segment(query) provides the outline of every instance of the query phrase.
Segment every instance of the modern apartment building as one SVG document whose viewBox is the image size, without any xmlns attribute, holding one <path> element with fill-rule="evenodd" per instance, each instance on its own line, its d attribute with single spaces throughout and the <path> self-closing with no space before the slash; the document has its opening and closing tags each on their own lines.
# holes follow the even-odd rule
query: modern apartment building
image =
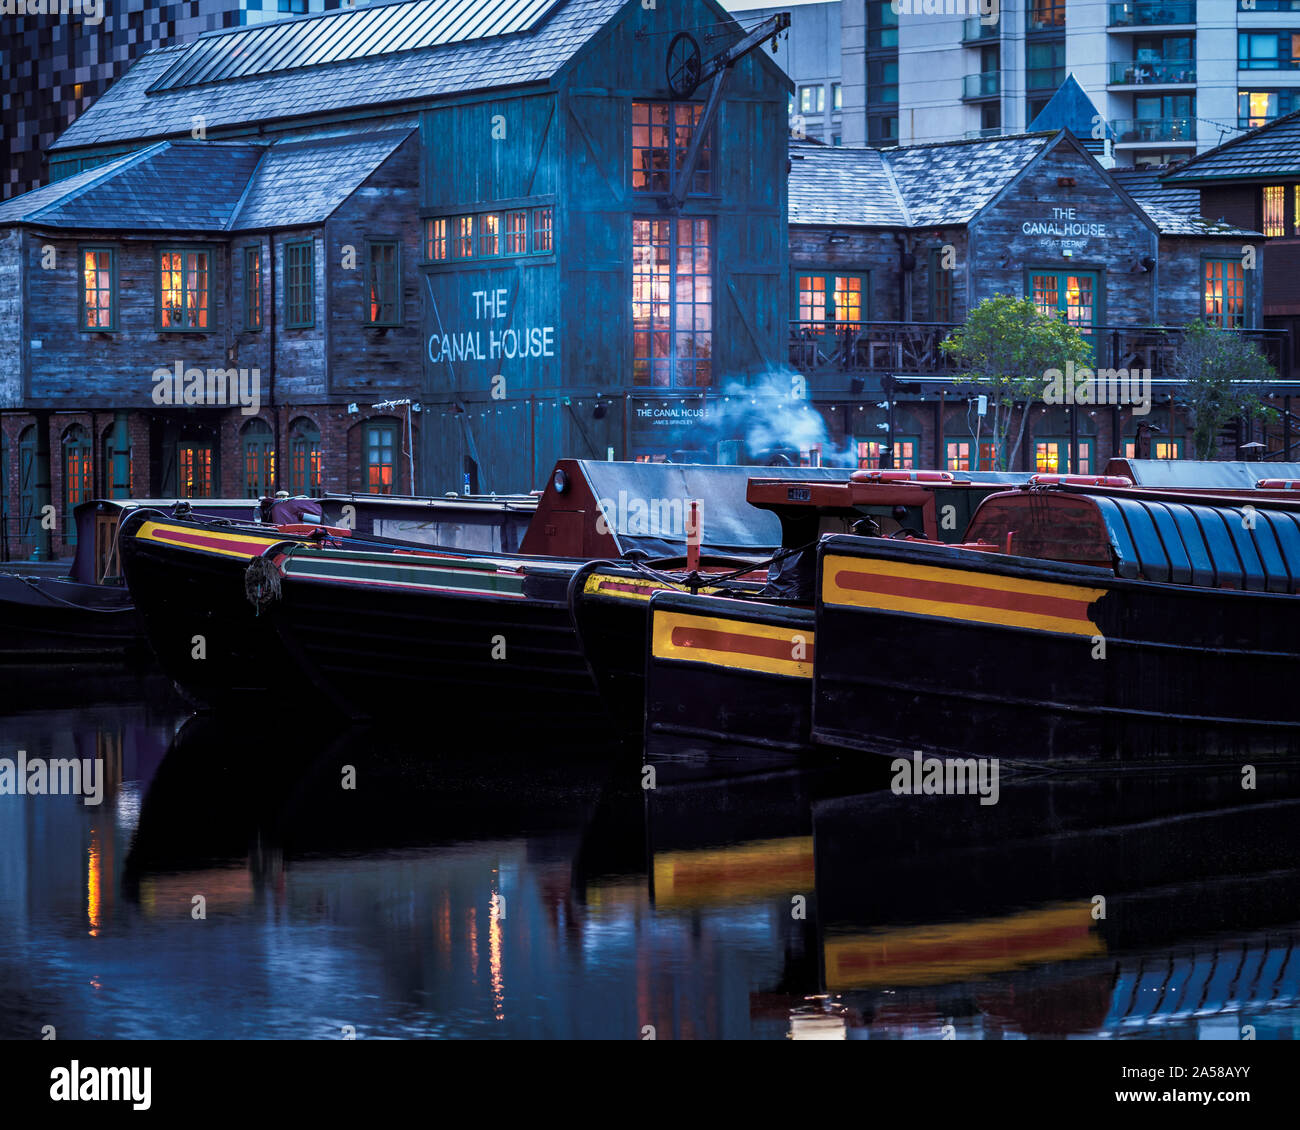
<svg viewBox="0 0 1300 1130">
<path fill-rule="evenodd" d="M 342 7 L 345 0 L 181 0 L 169 4 L 136 0 L 50 0 L 39 15 L 19 0 L 16 12 L 0 15 L 0 136 L 6 153 L 0 199 L 7 199 L 44 183 L 59 173 L 45 165 L 44 155 L 61 132 L 140 56 L 157 47 L 190 40 L 206 32 Z"/>
<path fill-rule="evenodd" d="M 918 144 L 1015 133 L 1042 125 L 1035 120 L 1070 73 L 1105 120 L 1094 128 L 1112 142 L 1115 165 L 1159 165 L 1180 162 L 1300 107 L 1300 0 L 982 0 L 945 0 L 838 0 L 836 4 L 792 5 L 791 57 L 782 64 L 800 88 L 839 77 L 839 129 L 832 134 L 798 102 L 791 114 L 801 114 L 809 137 L 851 145 Z M 824 37 L 830 55 L 838 42 L 838 72 L 832 58 L 811 63 L 818 26 L 834 24 L 834 8 L 839 10 L 839 34 Z M 807 9 L 818 9 L 817 17 L 800 18 Z M 749 0 L 734 0 L 738 10 Z"/>
</svg>

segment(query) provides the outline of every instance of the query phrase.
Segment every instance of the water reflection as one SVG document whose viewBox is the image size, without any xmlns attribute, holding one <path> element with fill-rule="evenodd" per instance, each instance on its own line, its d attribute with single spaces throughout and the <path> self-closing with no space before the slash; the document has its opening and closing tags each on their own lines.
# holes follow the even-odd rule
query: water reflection
<svg viewBox="0 0 1300 1130">
<path fill-rule="evenodd" d="M 445 749 L 435 732 L 335 731 L 315 717 L 276 724 L 183 718 L 173 710 L 110 706 L 0 719 L 0 756 L 103 756 L 109 785 L 97 808 L 67 796 L 0 796 L 0 1036 L 33 1036 L 52 1023 L 61 1038 L 196 1037 L 486 1036 L 520 1038 L 815 1038 L 1222 1037 L 1293 1038 L 1300 1026 L 1300 876 L 1295 853 L 1300 771 L 1261 768 L 1255 791 L 1243 791 L 1239 777 L 1193 772 L 1005 779 L 997 806 L 961 797 L 894 797 L 880 761 L 798 764 L 749 756 L 655 763 L 655 788 L 645 790 L 637 758 L 561 744 Z"/>
</svg>

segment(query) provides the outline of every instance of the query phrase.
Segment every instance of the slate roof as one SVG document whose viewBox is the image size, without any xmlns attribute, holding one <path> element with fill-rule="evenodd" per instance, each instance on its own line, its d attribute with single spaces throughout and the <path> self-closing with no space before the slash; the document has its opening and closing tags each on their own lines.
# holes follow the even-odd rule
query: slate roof
<svg viewBox="0 0 1300 1130">
<path fill-rule="evenodd" d="M 792 144 L 790 148 L 791 167 L 788 210 L 790 223 L 896 227 L 907 227 L 910 223 L 904 205 L 890 176 L 881 150 Z"/>
<path fill-rule="evenodd" d="M 924 229 L 968 224 L 1062 133 L 1054 132 L 880 149 L 794 144 L 790 146 L 789 222 L 793 224 Z M 1199 192 L 1194 189 L 1175 189 L 1160 181 L 1158 171 L 1109 169 L 1110 173 L 1164 235 L 1248 237 L 1260 238 L 1260 234 L 1198 217 Z"/>
<path fill-rule="evenodd" d="M 1240 236 L 1244 238 L 1263 238 L 1261 233 L 1200 217 L 1200 193 L 1198 189 L 1177 187 L 1161 179 L 1169 171 L 1163 168 L 1141 167 L 1137 168 L 1116 168 L 1108 170 L 1113 179 L 1132 196 L 1157 225 L 1162 235 L 1181 236 Z"/>
<path fill-rule="evenodd" d="M 203 118 L 207 129 L 261 123 L 348 108 L 372 107 L 483 89 L 492 89 L 549 80 L 628 0 L 565 0 L 548 19 L 531 31 L 491 39 L 447 44 L 335 63 L 326 63 L 201 85 L 146 93 L 194 45 L 180 44 L 147 53 L 63 133 L 51 148 L 57 150 L 117 142 L 189 135 L 195 118 Z M 323 19 L 348 19 L 367 10 L 360 8 L 309 17 L 293 23 L 309 32 Z M 258 27 L 274 30 L 278 24 L 271 22 Z"/>
<path fill-rule="evenodd" d="M 162 141 L 122 158 L 0 203 L 0 224 L 27 222 L 60 229 L 215 232 L 306 226 L 322 222 L 414 132 L 409 128 L 347 136 L 317 137 L 266 144 L 201 141 Z"/>
<path fill-rule="evenodd" d="M 1300 176 L 1300 111 L 1295 111 L 1263 126 L 1235 137 L 1214 148 L 1196 156 L 1165 176 L 1164 183 L 1171 185 L 1191 185 L 1227 180 Z"/>
<path fill-rule="evenodd" d="M 975 217 L 1057 135 L 1040 134 L 881 149 L 834 147 L 792 143 L 789 191 L 789 223 L 898 227 L 932 227 L 965 224 Z"/>
</svg>

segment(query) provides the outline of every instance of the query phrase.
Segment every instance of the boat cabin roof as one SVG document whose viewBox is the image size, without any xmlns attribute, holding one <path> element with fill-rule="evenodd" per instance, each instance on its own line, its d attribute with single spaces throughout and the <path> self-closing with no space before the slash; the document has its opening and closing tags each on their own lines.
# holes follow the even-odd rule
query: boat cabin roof
<svg viewBox="0 0 1300 1130">
<path fill-rule="evenodd" d="M 1157 582 L 1262 592 L 1293 593 L 1300 591 L 1300 501 L 1240 494 L 1229 499 L 1219 495 L 1080 487 L 1058 487 L 998 493 L 985 499 L 976 512 L 965 537 L 970 541 L 986 541 L 1011 554 L 1112 568 L 1119 577 Z"/>
</svg>

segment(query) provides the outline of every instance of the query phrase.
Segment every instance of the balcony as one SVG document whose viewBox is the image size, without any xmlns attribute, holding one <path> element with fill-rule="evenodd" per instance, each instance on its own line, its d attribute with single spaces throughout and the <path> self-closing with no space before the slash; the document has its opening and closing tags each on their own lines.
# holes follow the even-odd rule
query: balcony
<svg viewBox="0 0 1300 1130">
<path fill-rule="evenodd" d="M 1127 61 L 1117 61 L 1110 64 L 1110 84 L 1123 86 L 1136 85 L 1196 85 L 1196 67 L 1193 61 L 1158 62 L 1154 63 Z"/>
<path fill-rule="evenodd" d="M 1162 118 L 1158 119 L 1115 119 L 1109 123 L 1115 134 L 1116 144 L 1125 145 L 1154 144 L 1194 144 L 1196 140 L 1195 118 Z"/>
<path fill-rule="evenodd" d="M 963 45 L 979 45 L 1000 39 L 1000 27 L 996 21 L 991 24 L 985 23 L 981 17 L 971 17 L 964 20 L 962 41 Z"/>
<path fill-rule="evenodd" d="M 1146 28 L 1158 26 L 1196 25 L 1196 0 L 1125 0 L 1111 5 L 1109 27 L 1114 28 Z"/>
<path fill-rule="evenodd" d="M 963 100 L 970 101 L 997 98 L 1000 94 L 1000 72 L 994 71 L 967 75 L 964 79 L 963 94 Z"/>
<path fill-rule="evenodd" d="M 836 374 L 867 376 L 873 374 L 942 377 L 956 375 L 962 368 L 940 349 L 940 343 L 957 327 L 956 323 L 793 321 L 789 323 L 789 358 L 791 366 L 804 375 L 827 377 L 827 388 L 834 388 Z M 1153 381 L 1174 381 L 1172 360 L 1183 333 L 1183 327 L 1103 325 L 1087 329 L 1094 352 L 1094 367 L 1151 369 Z M 1256 343 L 1277 372 L 1279 381 L 1292 379 L 1288 330 L 1247 329 L 1236 331 Z"/>
</svg>

